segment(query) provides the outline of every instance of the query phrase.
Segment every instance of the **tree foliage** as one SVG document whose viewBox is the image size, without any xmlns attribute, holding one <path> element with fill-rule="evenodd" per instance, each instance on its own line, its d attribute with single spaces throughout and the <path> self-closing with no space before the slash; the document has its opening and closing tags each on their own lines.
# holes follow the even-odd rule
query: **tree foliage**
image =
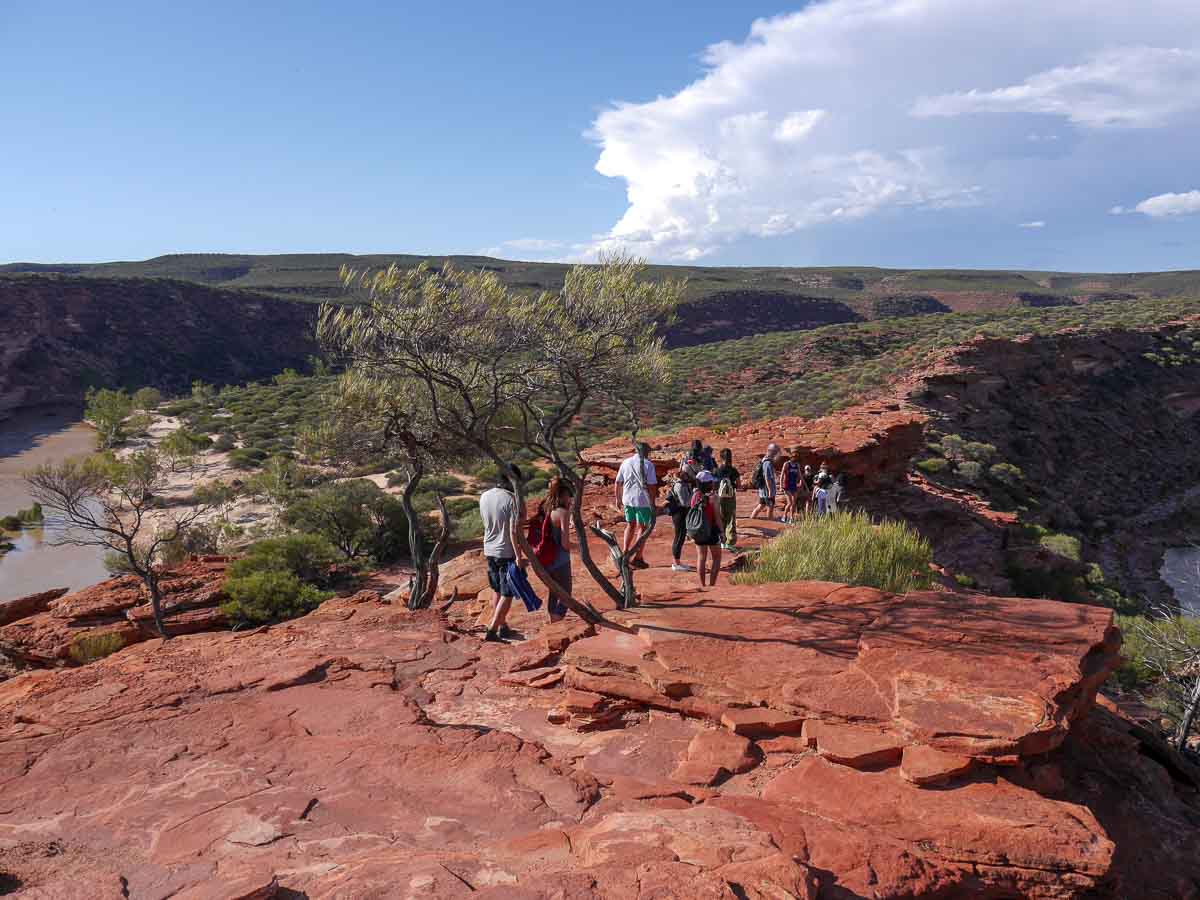
<svg viewBox="0 0 1200 900">
<path fill-rule="evenodd" d="M 567 274 L 562 291 L 528 295 L 509 290 L 493 272 L 400 267 L 365 273 L 343 270 L 344 283 L 362 294 L 359 305 L 323 307 L 317 334 L 353 376 L 375 385 L 396 385 L 406 414 L 415 418 L 437 440 L 472 448 L 505 472 L 524 509 L 524 491 L 511 463 L 512 451 L 521 446 L 555 465 L 576 490 L 575 526 L 582 529 L 581 490 L 585 468 L 569 443 L 570 428 L 590 400 L 624 409 L 636 435 L 637 403 L 649 387 L 667 380 L 668 364 L 657 327 L 669 322 L 682 294 L 682 283 L 647 281 L 642 261 L 613 256 L 597 266 L 577 266 Z M 579 551 L 590 574 L 618 602 L 627 603 L 632 596 L 632 572 L 624 565 L 624 590 L 615 588 L 592 561 L 585 541 Z M 549 582 L 548 572 L 531 560 L 540 578 Z M 575 604 L 579 613 L 595 619 L 594 612 Z M 519 545 L 525 537 L 514 528 Z"/>
<path fill-rule="evenodd" d="M 108 449 L 120 445 L 125 439 L 123 427 L 124 420 L 133 412 L 133 401 L 124 390 L 97 389 L 92 388 L 85 394 L 85 419 L 96 428 L 100 449 Z"/>
<path fill-rule="evenodd" d="M 194 504 L 173 509 L 160 509 L 159 497 L 167 486 L 168 468 L 154 450 L 142 450 L 120 459 L 110 452 L 40 466 L 25 476 L 30 495 L 45 507 L 62 515 L 67 528 L 53 543 L 98 547 L 118 557 L 129 572 L 140 578 L 148 591 L 158 632 L 165 638 L 157 564 L 166 546 L 179 542 L 213 509 L 199 491 Z"/>
<path fill-rule="evenodd" d="M 364 561 L 371 559 L 381 563 L 393 562 L 407 550 L 407 520 L 401 504 L 374 484 L 363 479 L 349 479 L 323 485 L 311 492 L 295 496 L 284 512 L 283 519 L 287 525 L 302 532 L 321 536 L 340 552 L 348 561 Z"/>
</svg>

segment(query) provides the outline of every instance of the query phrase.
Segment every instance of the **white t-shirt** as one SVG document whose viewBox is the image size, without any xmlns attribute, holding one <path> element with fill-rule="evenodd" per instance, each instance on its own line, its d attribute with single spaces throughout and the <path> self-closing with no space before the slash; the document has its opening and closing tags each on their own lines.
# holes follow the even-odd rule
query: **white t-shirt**
<svg viewBox="0 0 1200 900">
<path fill-rule="evenodd" d="M 516 503 L 516 498 L 511 492 L 495 486 L 481 495 L 479 504 L 484 528 L 484 539 L 483 550 L 485 556 L 503 559 L 514 559 L 516 555 L 511 535 L 512 518 Z"/>
<path fill-rule="evenodd" d="M 651 506 L 651 499 L 646 485 L 657 485 L 656 469 L 649 459 L 644 459 L 642 476 L 638 478 L 638 456 L 635 454 L 623 461 L 616 476 L 616 482 L 623 485 L 622 503 L 627 507 L 647 508 Z"/>
</svg>

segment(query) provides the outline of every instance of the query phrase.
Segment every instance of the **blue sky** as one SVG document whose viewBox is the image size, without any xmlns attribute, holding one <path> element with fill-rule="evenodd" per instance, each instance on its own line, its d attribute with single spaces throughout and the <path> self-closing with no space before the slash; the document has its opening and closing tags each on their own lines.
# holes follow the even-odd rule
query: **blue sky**
<svg viewBox="0 0 1200 900">
<path fill-rule="evenodd" d="M 1017 0 L 836 0 L 811 6 L 714 3 L 549 4 L 241 3 L 40 3 L 12 0 L 0 5 L 0 261 L 81 261 L 143 258 L 169 252 L 489 252 L 510 258 L 585 259 L 617 246 L 660 260 L 742 265 L 944 265 L 1119 270 L 1200 267 L 1200 175 L 1193 150 L 1200 132 L 1200 8 L 1188 0 Z"/>
</svg>

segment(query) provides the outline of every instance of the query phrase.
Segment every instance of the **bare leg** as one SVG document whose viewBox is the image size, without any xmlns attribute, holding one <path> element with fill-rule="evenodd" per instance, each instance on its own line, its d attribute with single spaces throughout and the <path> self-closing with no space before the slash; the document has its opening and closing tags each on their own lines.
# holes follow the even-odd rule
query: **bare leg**
<svg viewBox="0 0 1200 900">
<path fill-rule="evenodd" d="M 705 587 L 705 567 L 708 547 L 697 545 L 697 571 L 699 579 L 699 584 L 701 588 Z"/>
<path fill-rule="evenodd" d="M 648 526 L 636 524 L 634 528 L 634 543 L 635 545 L 648 530 Z M 636 557 L 638 561 L 644 562 L 644 545 L 639 550 Z"/>
<path fill-rule="evenodd" d="M 710 548 L 710 555 L 712 566 L 709 581 L 709 586 L 715 586 L 717 575 L 720 569 L 722 556 L 722 552 L 719 546 L 714 546 Z"/>
<path fill-rule="evenodd" d="M 495 611 L 489 631 L 496 632 L 506 625 L 507 615 L 511 606 L 512 598 L 508 597 L 501 597 L 497 594 Z"/>
</svg>

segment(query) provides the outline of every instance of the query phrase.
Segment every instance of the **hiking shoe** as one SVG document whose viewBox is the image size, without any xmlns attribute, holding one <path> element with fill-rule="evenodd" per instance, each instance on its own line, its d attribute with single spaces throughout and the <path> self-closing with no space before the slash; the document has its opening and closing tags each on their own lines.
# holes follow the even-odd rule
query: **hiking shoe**
<svg viewBox="0 0 1200 900">
<path fill-rule="evenodd" d="M 679 572 L 694 572 L 696 568 L 687 564 L 677 563 L 672 565 L 672 571 Z"/>
<path fill-rule="evenodd" d="M 491 642 L 508 643 L 495 632 L 491 630 L 488 630 L 483 638 L 484 642 Z"/>
<path fill-rule="evenodd" d="M 499 639 L 506 641 L 514 641 L 519 639 L 517 633 L 508 627 L 503 625 L 499 631 Z"/>
<path fill-rule="evenodd" d="M 635 559 L 637 560 L 632 560 L 629 564 L 631 568 L 642 569 L 647 569 L 651 566 L 643 559 Z"/>
</svg>

